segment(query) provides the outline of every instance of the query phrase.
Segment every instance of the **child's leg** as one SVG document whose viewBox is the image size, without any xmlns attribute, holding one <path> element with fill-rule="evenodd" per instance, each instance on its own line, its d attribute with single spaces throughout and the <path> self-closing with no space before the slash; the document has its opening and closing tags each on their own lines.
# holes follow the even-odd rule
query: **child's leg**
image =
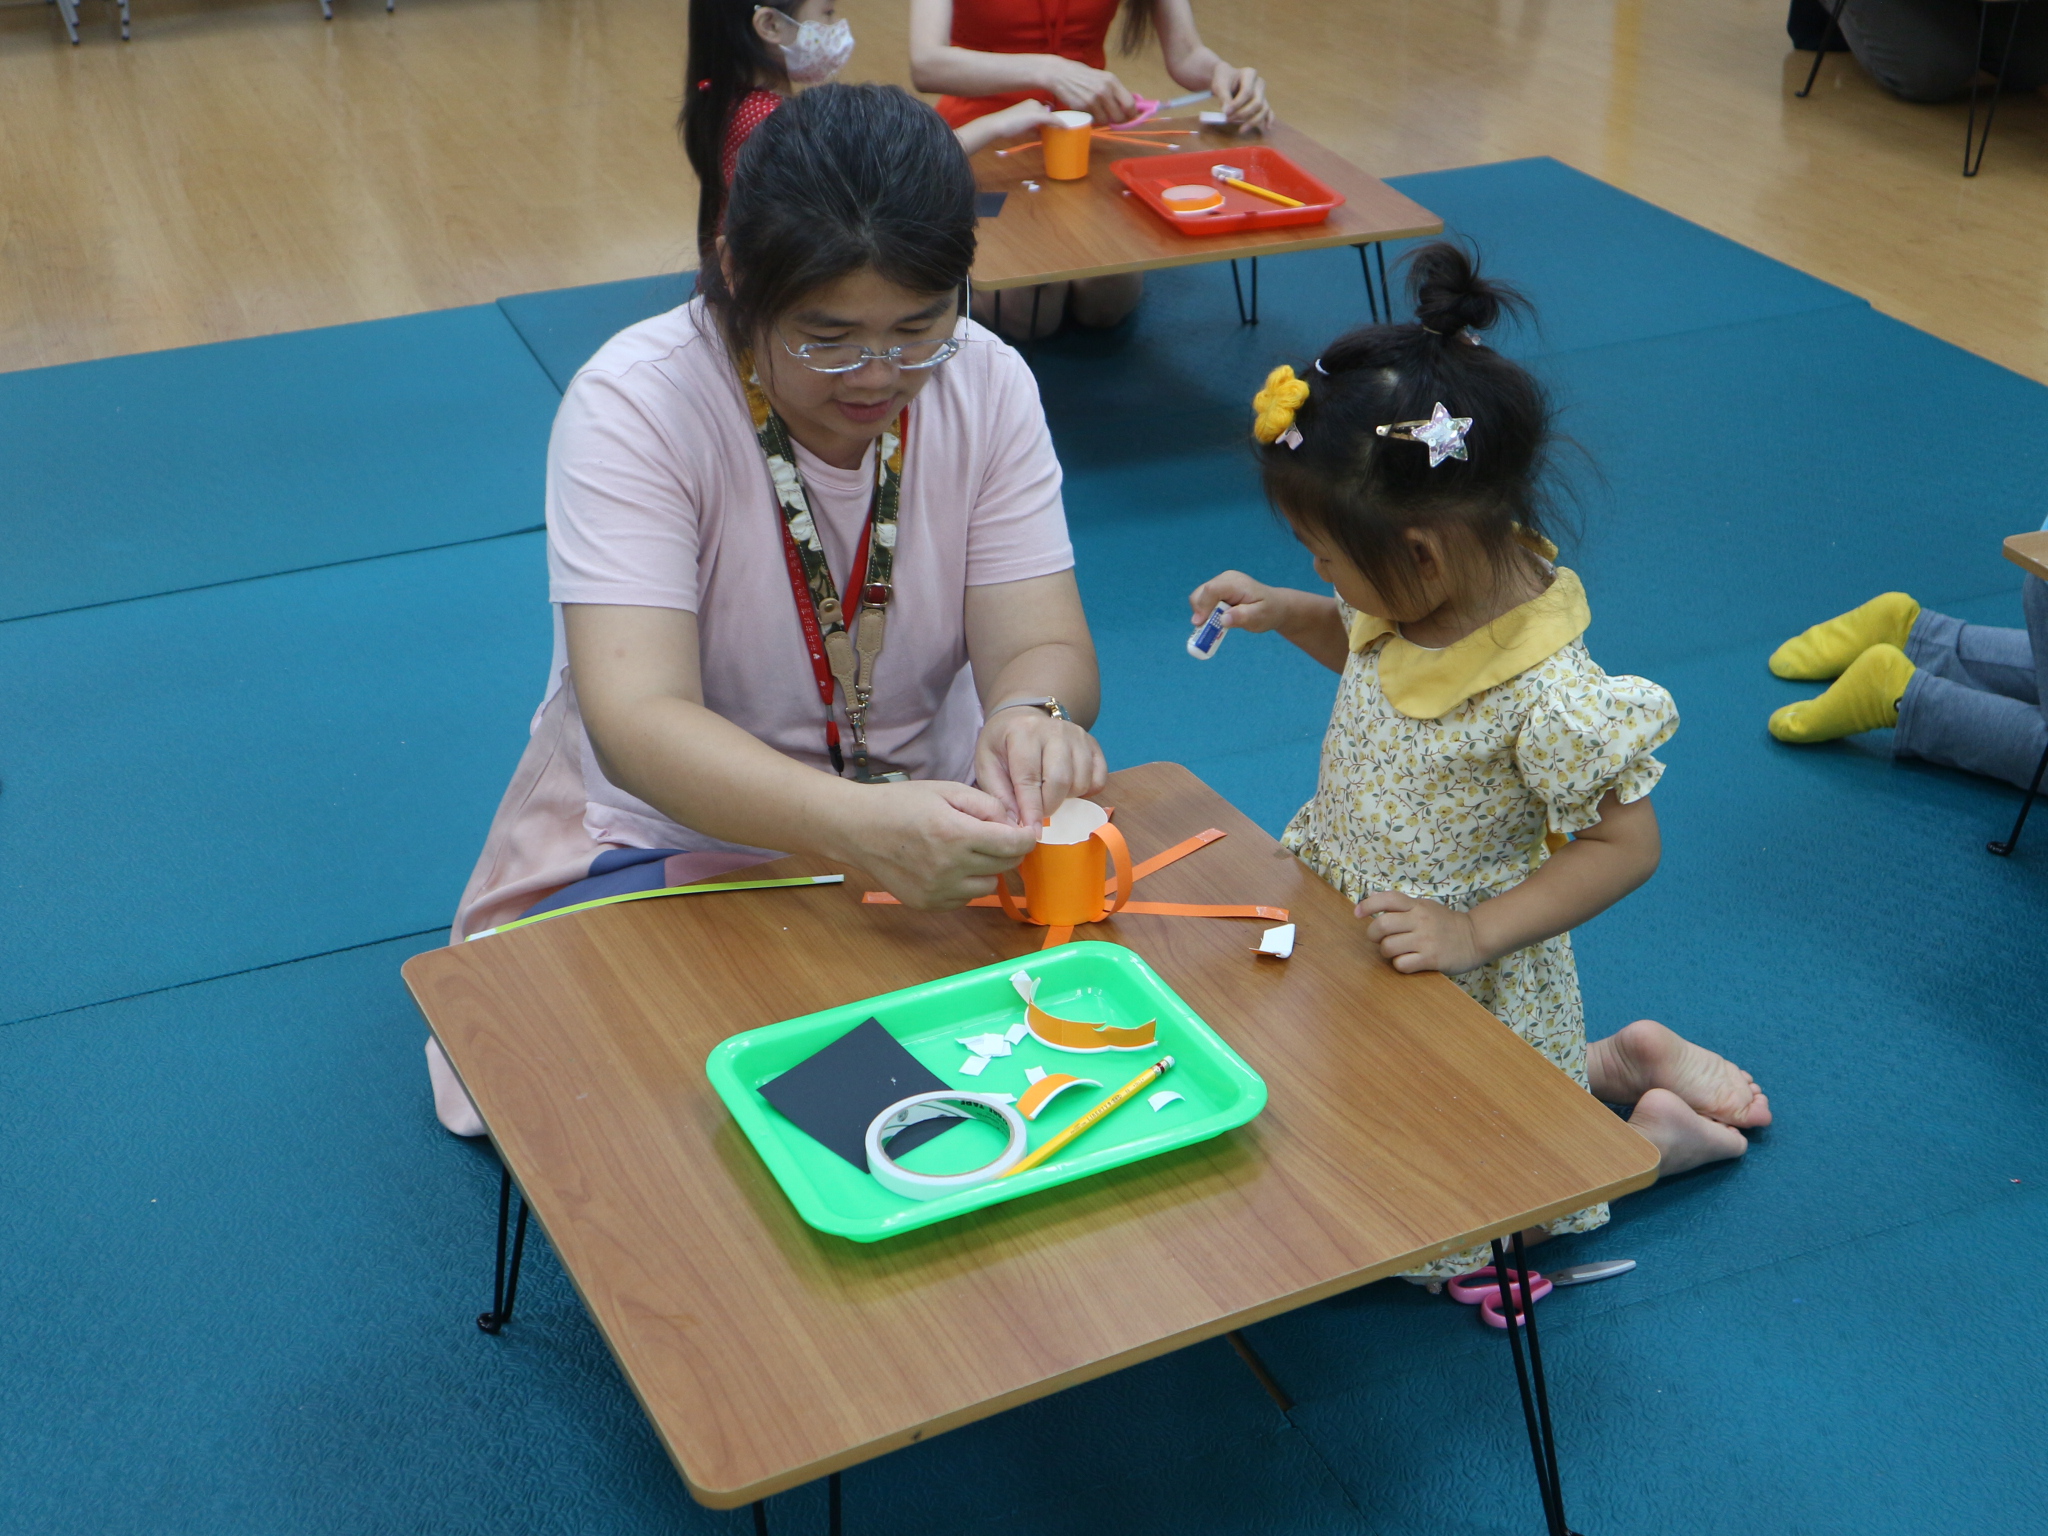
<svg viewBox="0 0 2048 1536">
<path fill-rule="evenodd" d="M 1078 279 L 1072 283 L 1071 311 L 1076 322 L 1084 327 L 1106 328 L 1120 322 L 1135 309 L 1142 296 L 1143 273 L 1130 273 L 1097 278 Z"/>
<path fill-rule="evenodd" d="M 999 290 L 976 289 L 972 296 L 971 314 L 973 319 L 1010 340 L 1017 341 L 1046 337 L 1057 331 L 1063 321 L 1071 284 L 1059 281 L 1034 287 Z"/>
<path fill-rule="evenodd" d="M 1916 675 L 1899 702 L 1893 748 L 1895 757 L 1915 758 L 2004 781 L 2024 790 L 2048 745 L 2048 720 L 2039 706 L 1921 672 Z"/>
<path fill-rule="evenodd" d="M 1662 1090 L 1676 1096 L 1693 1111 L 1730 1127 L 1753 1128 L 1770 1124 L 1771 1116 L 1766 1096 L 1747 1072 L 1716 1054 L 1690 1042 L 1655 1020 L 1638 1020 L 1611 1036 L 1588 1043 L 1586 1061 L 1589 1091 L 1606 1103 L 1639 1104 L 1651 1091 Z"/>
<path fill-rule="evenodd" d="M 1970 688 L 2028 704 L 2039 704 L 2035 649 L 2027 630 L 1968 624 L 1945 614 L 1921 612 L 1902 650 L 1921 672 Z"/>
</svg>

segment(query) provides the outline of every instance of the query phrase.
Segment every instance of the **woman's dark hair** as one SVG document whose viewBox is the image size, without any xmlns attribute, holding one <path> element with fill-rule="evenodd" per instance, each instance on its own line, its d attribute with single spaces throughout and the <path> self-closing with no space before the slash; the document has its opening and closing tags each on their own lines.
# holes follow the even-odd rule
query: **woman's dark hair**
<svg viewBox="0 0 2048 1536">
<path fill-rule="evenodd" d="M 1326 537 L 1383 595 L 1407 603 L 1419 595 L 1416 574 L 1404 534 L 1411 529 L 1467 536 L 1503 579 L 1526 558 L 1518 533 L 1548 537 L 1551 407 L 1537 379 L 1471 334 L 1528 305 L 1514 289 L 1484 280 L 1474 257 L 1445 241 L 1417 249 L 1408 260 L 1416 323 L 1363 326 L 1340 336 L 1300 375 L 1310 390 L 1294 419 L 1301 446 L 1259 445 L 1258 454 L 1268 500 L 1296 527 Z M 1376 434 L 1380 425 L 1429 419 L 1440 401 L 1453 417 L 1470 417 L 1466 459 L 1448 458 L 1432 469 L 1426 445 Z"/>
<path fill-rule="evenodd" d="M 709 250 L 727 196 L 721 164 L 728 125 L 739 101 L 762 79 L 782 76 L 783 61 L 754 28 L 753 14 L 762 3 L 790 15 L 801 0 L 690 0 L 684 96 L 676 127 L 700 184 L 698 239 L 700 250 Z"/>
<path fill-rule="evenodd" d="M 809 88 L 763 121 L 741 151 L 723 227 L 732 280 L 709 250 L 699 283 L 735 352 L 751 344 L 758 332 L 818 288 L 866 268 L 911 292 L 937 294 L 961 288 L 972 265 L 976 246 L 975 182 L 965 154 L 952 132 L 934 110 L 896 86 L 831 84 Z"/>
</svg>

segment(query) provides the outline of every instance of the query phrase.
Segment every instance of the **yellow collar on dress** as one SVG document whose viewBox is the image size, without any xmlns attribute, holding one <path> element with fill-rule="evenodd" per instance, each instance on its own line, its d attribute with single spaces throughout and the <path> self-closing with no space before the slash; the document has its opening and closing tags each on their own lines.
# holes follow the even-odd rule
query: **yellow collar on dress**
<svg viewBox="0 0 2048 1536">
<path fill-rule="evenodd" d="M 1389 636 L 1377 662 L 1382 692 L 1399 713 L 1415 719 L 1438 719 L 1466 700 L 1525 671 L 1564 648 L 1590 627 L 1590 613 L 1579 578 L 1568 568 L 1558 567 L 1548 590 L 1442 649 L 1425 648 L 1403 638 L 1390 621 L 1362 613 L 1355 614 L 1349 628 L 1349 649 L 1360 653 L 1382 636 Z"/>
</svg>

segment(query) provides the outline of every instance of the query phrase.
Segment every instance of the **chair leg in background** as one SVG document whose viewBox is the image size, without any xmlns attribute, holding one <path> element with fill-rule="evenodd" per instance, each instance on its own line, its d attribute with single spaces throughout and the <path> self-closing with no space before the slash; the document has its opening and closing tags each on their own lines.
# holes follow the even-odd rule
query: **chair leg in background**
<svg viewBox="0 0 2048 1536">
<path fill-rule="evenodd" d="M 1973 75 L 1969 117 L 1967 121 L 1963 176 L 1972 179 L 1979 173 L 1988 142 L 1996 107 L 2002 93 L 2004 75 L 2009 64 L 2021 6 L 2014 3 L 2007 38 L 1989 102 L 1986 107 L 1981 138 L 1977 132 L 1976 113 L 1980 89 Z M 1977 57 L 1981 60 L 1989 19 L 1989 3 L 1980 3 L 1980 21 Z"/>
<path fill-rule="evenodd" d="M 1992 854 L 2003 857 L 2011 854 L 2015 847 L 2043 778 L 2048 771 L 2048 750 L 2043 755 L 2034 771 L 2031 782 L 2023 798 L 2015 823 L 2006 840 L 1987 842 L 1987 850 Z"/>
<path fill-rule="evenodd" d="M 1827 52 L 1829 39 L 1839 34 L 1839 22 L 1848 0 L 1837 0 L 1830 15 L 1828 28 L 1823 32 L 1816 49 L 1815 58 L 1804 86 L 1795 95 L 1802 99 L 1809 96 Z"/>
</svg>

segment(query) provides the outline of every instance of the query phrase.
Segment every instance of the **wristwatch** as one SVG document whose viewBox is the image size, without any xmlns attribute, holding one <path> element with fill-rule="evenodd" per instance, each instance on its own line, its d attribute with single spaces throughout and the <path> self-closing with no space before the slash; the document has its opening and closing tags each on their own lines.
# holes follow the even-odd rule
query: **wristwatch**
<svg viewBox="0 0 2048 1536">
<path fill-rule="evenodd" d="M 1072 717 L 1055 696 L 1013 699 L 997 705 L 986 713 L 990 715 L 1013 707 L 1030 707 L 1042 710 L 1050 717 L 1071 723 Z"/>
</svg>

